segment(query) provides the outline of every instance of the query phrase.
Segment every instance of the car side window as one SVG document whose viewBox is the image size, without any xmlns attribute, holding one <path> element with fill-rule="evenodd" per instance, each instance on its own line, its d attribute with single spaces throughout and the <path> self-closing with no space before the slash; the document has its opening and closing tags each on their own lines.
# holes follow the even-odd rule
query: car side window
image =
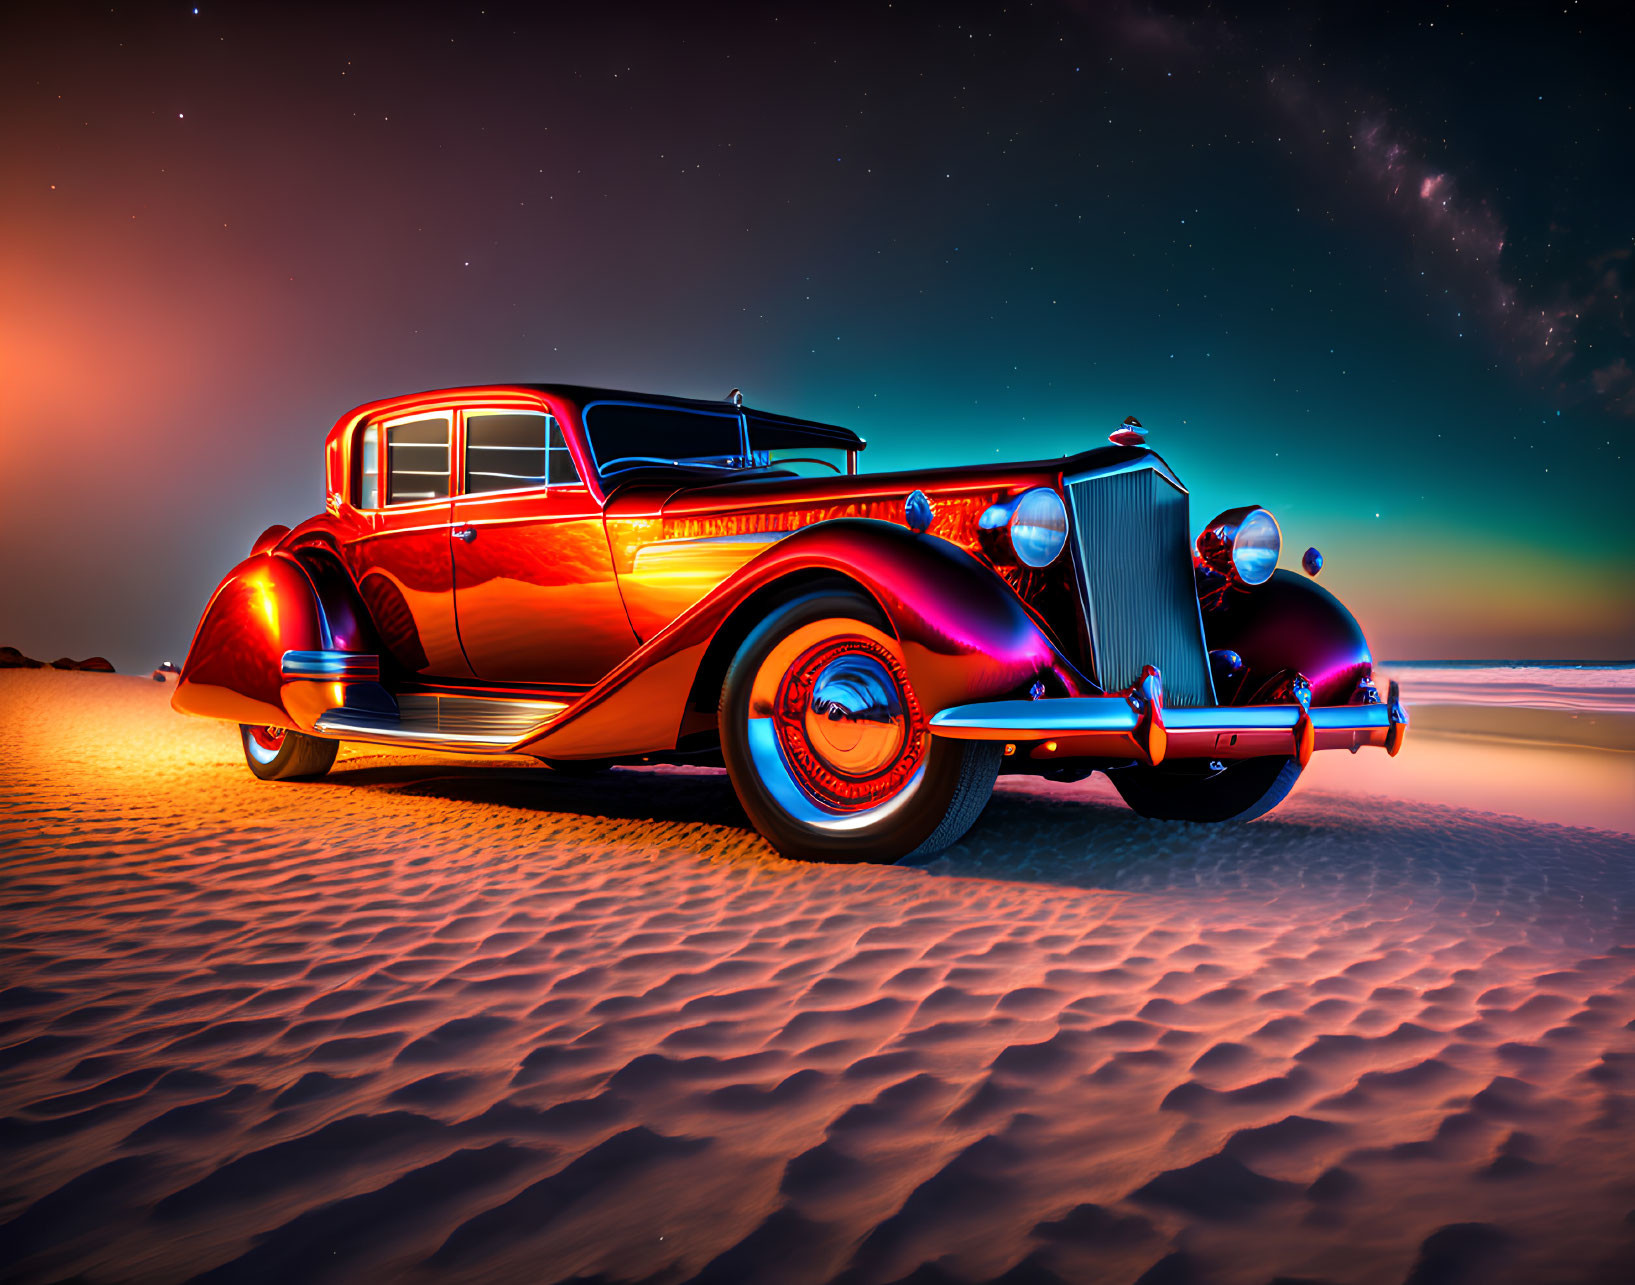
<svg viewBox="0 0 1635 1285">
<path fill-rule="evenodd" d="M 379 505 L 378 431 L 375 425 L 367 424 L 360 431 L 361 456 L 360 483 L 358 490 L 358 505 L 363 509 L 376 509 Z"/>
<path fill-rule="evenodd" d="M 561 427 L 554 415 L 539 411 L 479 410 L 466 412 L 464 489 L 467 494 L 521 490 L 579 482 Z"/>
<path fill-rule="evenodd" d="M 387 506 L 444 498 L 449 496 L 451 417 L 447 412 L 386 422 L 383 426 L 386 446 L 386 501 Z"/>
</svg>

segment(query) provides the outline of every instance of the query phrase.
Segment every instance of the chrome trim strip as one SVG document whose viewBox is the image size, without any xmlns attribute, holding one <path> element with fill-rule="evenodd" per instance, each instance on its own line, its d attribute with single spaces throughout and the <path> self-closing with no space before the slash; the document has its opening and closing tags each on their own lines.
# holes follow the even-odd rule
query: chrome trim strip
<svg viewBox="0 0 1635 1285">
<path fill-rule="evenodd" d="M 372 722 L 354 721 L 345 716 L 351 711 L 333 710 L 327 712 L 316 721 L 313 730 L 343 739 L 388 743 L 415 743 L 437 748 L 451 749 L 472 746 L 504 750 L 517 743 L 520 738 L 510 735 L 469 734 L 450 736 L 439 732 L 391 727 Z"/>
<path fill-rule="evenodd" d="M 377 655 L 330 650 L 299 651 L 291 650 L 284 653 L 281 659 L 281 677 L 286 680 L 321 680 L 378 681 L 380 674 L 379 659 Z"/>
</svg>

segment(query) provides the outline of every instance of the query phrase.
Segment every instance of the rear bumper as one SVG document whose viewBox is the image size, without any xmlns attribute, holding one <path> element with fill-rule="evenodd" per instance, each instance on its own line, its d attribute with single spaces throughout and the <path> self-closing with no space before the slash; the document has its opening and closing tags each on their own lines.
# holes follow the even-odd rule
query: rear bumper
<svg viewBox="0 0 1635 1285">
<path fill-rule="evenodd" d="M 1096 697 L 1002 701 L 951 707 L 930 719 L 930 733 L 944 738 L 1008 742 L 1032 759 L 1060 759 L 1089 757 L 1132 758 L 1155 764 L 1167 758 L 1223 760 L 1282 755 L 1296 757 L 1303 765 L 1315 750 L 1378 747 L 1396 755 L 1405 737 L 1408 719 L 1394 682 L 1383 703 L 1308 708 L 1302 704 L 1184 708 L 1166 708 L 1136 692 Z"/>
</svg>

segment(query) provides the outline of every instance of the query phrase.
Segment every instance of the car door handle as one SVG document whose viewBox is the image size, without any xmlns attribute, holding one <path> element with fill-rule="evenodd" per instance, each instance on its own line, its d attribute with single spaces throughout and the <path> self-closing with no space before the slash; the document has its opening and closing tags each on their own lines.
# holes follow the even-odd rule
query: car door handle
<svg viewBox="0 0 1635 1285">
<path fill-rule="evenodd" d="M 477 533 L 476 528 L 468 526 L 464 528 L 454 531 L 455 538 L 459 539 L 469 544 L 476 539 Z"/>
</svg>

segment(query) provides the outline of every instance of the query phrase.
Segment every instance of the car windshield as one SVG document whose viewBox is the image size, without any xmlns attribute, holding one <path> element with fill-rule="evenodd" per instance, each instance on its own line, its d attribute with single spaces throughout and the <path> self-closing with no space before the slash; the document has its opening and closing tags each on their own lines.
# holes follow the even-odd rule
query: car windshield
<svg viewBox="0 0 1635 1285">
<path fill-rule="evenodd" d="M 847 469 L 850 435 L 839 429 L 818 425 L 794 423 L 751 410 L 746 410 L 749 445 L 752 458 L 757 467 L 797 473 L 844 473 Z"/>
<path fill-rule="evenodd" d="M 751 464 L 744 458 L 740 419 L 734 411 L 715 412 L 663 406 L 605 402 L 587 407 L 583 420 L 598 470 L 604 475 L 647 465 L 682 465 L 692 467 L 735 469 Z"/>
</svg>

